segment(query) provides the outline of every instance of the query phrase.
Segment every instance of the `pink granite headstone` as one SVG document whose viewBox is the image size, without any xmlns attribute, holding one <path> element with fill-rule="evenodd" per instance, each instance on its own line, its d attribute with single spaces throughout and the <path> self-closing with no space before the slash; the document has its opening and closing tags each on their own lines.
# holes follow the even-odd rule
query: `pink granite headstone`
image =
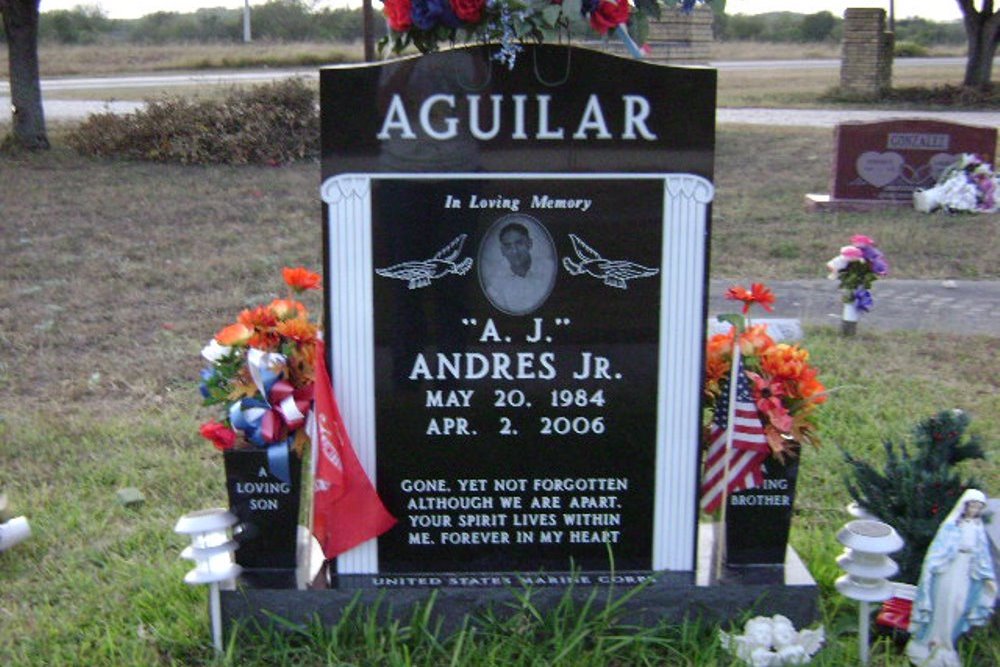
<svg viewBox="0 0 1000 667">
<path fill-rule="evenodd" d="M 963 153 L 975 153 L 990 163 L 994 159 L 997 137 L 997 129 L 931 120 L 892 120 L 883 122 L 839 124 L 835 131 L 835 155 L 832 191 L 832 200 L 867 200 L 911 202 L 914 190 L 930 188 L 944 169 Z"/>
</svg>

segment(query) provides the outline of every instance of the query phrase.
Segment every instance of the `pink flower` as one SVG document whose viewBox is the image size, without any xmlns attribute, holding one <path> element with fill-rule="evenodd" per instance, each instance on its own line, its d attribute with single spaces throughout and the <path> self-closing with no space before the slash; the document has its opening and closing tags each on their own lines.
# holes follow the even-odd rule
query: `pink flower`
<svg viewBox="0 0 1000 667">
<path fill-rule="evenodd" d="M 875 244 L 874 240 L 870 237 L 865 235 L 858 234 L 851 237 L 850 241 L 852 245 L 858 246 L 862 246 L 866 245 L 870 246 L 874 246 Z"/>
<path fill-rule="evenodd" d="M 779 380 L 767 379 L 755 373 L 747 371 L 747 376 L 751 379 L 754 400 L 759 410 L 767 416 L 772 425 L 780 431 L 786 433 L 792 430 L 793 420 L 782 400 L 786 393 L 783 385 Z"/>
<path fill-rule="evenodd" d="M 849 245 L 841 248 L 839 254 L 849 261 L 859 260 L 863 258 L 863 253 L 861 249 L 853 245 Z"/>
</svg>

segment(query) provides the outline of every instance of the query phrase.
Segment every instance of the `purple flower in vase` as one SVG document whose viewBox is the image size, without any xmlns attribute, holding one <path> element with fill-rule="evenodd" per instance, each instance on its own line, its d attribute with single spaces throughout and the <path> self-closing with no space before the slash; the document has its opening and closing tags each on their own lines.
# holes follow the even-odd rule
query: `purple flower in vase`
<svg viewBox="0 0 1000 667">
<path fill-rule="evenodd" d="M 867 261 L 872 272 L 881 277 L 887 275 L 889 270 L 889 265 L 883 254 L 877 247 L 866 245 L 861 247 L 863 258 Z"/>
<path fill-rule="evenodd" d="M 444 25 L 451 28 L 457 28 L 462 24 L 452 9 L 448 0 L 413 0 L 411 12 L 412 21 L 419 30 L 431 30 L 438 25 Z"/>
<path fill-rule="evenodd" d="M 863 288 L 858 288 L 853 295 L 855 306 L 859 312 L 870 312 L 873 305 L 873 298 L 871 292 Z"/>
</svg>

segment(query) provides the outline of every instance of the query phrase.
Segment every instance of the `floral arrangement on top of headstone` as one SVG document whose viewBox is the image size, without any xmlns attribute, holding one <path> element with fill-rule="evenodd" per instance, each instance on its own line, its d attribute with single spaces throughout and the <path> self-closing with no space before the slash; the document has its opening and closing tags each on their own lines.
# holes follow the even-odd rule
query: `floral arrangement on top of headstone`
<svg viewBox="0 0 1000 667">
<path fill-rule="evenodd" d="M 963 479 L 956 466 L 963 461 L 986 457 L 979 435 L 966 435 L 971 418 L 962 410 L 945 410 L 921 421 L 913 428 L 912 449 L 903 442 L 896 444 L 889 440 L 883 442 L 886 458 L 882 471 L 845 451 L 844 456 L 849 468 L 845 481 L 849 495 L 863 510 L 894 527 L 905 542 L 903 549 L 893 556 L 901 568 L 897 577 L 902 582 L 916 584 L 923 557 L 942 519 L 966 489 L 979 486 L 974 478 Z"/>
<path fill-rule="evenodd" d="M 914 192 L 914 206 L 917 211 L 928 213 L 940 208 L 950 213 L 957 212 L 992 213 L 1000 210 L 1000 175 L 995 173 L 992 164 L 975 154 L 965 153 L 943 170 L 934 187 Z"/>
<path fill-rule="evenodd" d="M 744 303 L 742 314 L 721 315 L 718 320 L 730 322 L 732 327 L 729 331 L 711 336 L 707 344 L 704 392 L 708 409 L 708 449 L 705 460 L 701 496 L 702 509 L 708 512 L 718 510 L 727 494 L 759 486 L 763 479 L 762 465 L 771 457 L 781 461 L 797 455 L 803 443 L 819 446 L 819 438 L 815 430 L 814 409 L 826 400 L 826 391 L 818 376 L 818 370 L 810 364 L 808 351 L 800 346 L 775 342 L 768 334 L 765 324 L 752 324 L 747 316 L 754 303 L 769 312 L 773 311 L 774 295 L 765 285 L 754 282 L 749 290 L 741 286 L 731 287 L 724 297 Z M 735 418 L 731 440 L 727 444 L 729 418 Z"/>
<path fill-rule="evenodd" d="M 266 448 L 272 469 L 279 471 L 287 469 L 290 451 L 300 456 L 309 440 L 304 428 L 313 400 L 318 334 L 318 327 L 310 318 L 308 310 L 295 296 L 307 290 L 320 289 L 322 277 L 301 267 L 285 268 L 281 272 L 290 292 L 286 298 L 276 298 L 268 304 L 241 311 L 235 322 L 219 330 L 201 353 L 208 365 L 201 373 L 201 391 L 206 406 L 221 406 L 219 418 L 203 423 L 199 432 L 220 450 L 256 448 Z"/>
<path fill-rule="evenodd" d="M 858 234 L 851 237 L 850 244 L 842 247 L 838 255 L 827 263 L 829 280 L 839 280 L 839 286 L 843 293 L 842 301 L 844 305 L 842 320 L 844 324 L 843 332 L 848 335 L 853 334 L 859 314 L 869 312 L 874 304 L 871 287 L 878 278 L 886 277 L 889 272 L 889 265 L 884 255 L 870 236 Z"/>
<path fill-rule="evenodd" d="M 633 56 L 640 57 L 641 53 L 632 36 L 644 41 L 650 15 L 659 19 L 662 4 L 668 7 L 680 6 L 684 11 L 690 11 L 697 2 L 710 4 L 713 0 L 634 0 L 634 4 L 628 0 L 382 0 L 384 13 L 390 33 L 380 41 L 380 51 L 388 47 L 396 54 L 411 45 L 424 53 L 437 50 L 442 43 L 499 43 L 495 59 L 513 68 L 522 42 L 540 42 L 577 35 L 594 34 L 605 36 L 612 31 L 626 44 Z"/>
</svg>

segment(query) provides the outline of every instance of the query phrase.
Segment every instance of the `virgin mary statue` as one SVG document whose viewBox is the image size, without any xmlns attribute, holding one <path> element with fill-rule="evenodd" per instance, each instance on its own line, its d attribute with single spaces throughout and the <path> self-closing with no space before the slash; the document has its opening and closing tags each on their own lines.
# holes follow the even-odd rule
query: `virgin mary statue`
<svg viewBox="0 0 1000 667">
<path fill-rule="evenodd" d="M 986 504 L 986 497 L 981 491 L 970 489 L 964 493 L 939 528 L 925 556 L 909 627 L 911 638 L 907 646 L 907 653 L 912 663 L 921 667 L 960 667 L 961 663 L 955 647 L 958 637 L 971 627 L 985 624 L 991 614 L 997 592 L 996 581 L 987 535 L 981 516 Z"/>
</svg>

